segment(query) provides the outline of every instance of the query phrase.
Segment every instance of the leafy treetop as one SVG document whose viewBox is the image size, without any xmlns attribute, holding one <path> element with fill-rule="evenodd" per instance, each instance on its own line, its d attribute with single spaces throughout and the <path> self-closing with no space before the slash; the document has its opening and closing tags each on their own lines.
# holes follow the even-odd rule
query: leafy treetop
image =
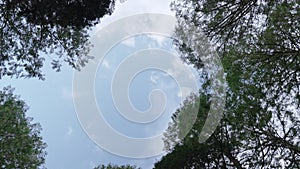
<svg viewBox="0 0 300 169">
<path fill-rule="evenodd" d="M 68 63 L 72 67 L 79 70 L 84 66 L 91 57 L 88 53 L 91 46 L 88 40 L 88 31 L 92 25 L 98 23 L 100 18 L 107 14 L 111 14 L 114 8 L 115 0 L 107 0 L 103 1 L 95 0 L 62 0 L 58 1 L 48 0 L 0 0 L 0 79 L 6 76 L 19 78 L 22 77 L 26 78 L 35 77 L 42 79 L 45 77 L 41 70 L 45 60 L 45 56 L 51 59 L 53 67 L 58 72 L 63 61 Z"/>
<path fill-rule="evenodd" d="M 43 150 L 46 148 L 46 144 L 43 141 L 40 135 L 41 127 L 39 123 L 31 123 L 32 118 L 26 117 L 26 112 L 28 108 L 24 102 L 18 98 L 20 97 L 14 95 L 12 87 L 6 87 L 0 93 L 0 168 L 3 169 L 30 168 L 39 168 L 44 166 L 46 152 Z"/>
</svg>

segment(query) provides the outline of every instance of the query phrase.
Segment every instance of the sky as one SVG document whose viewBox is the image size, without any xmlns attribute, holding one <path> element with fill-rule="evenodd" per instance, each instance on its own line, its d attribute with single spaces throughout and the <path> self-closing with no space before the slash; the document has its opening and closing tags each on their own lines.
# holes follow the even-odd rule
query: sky
<svg viewBox="0 0 300 169">
<path fill-rule="evenodd" d="M 146 158 L 128 158 L 115 155 L 100 147 L 83 128 L 74 104 L 74 97 L 79 97 L 80 94 L 72 90 L 75 71 L 65 64 L 60 72 L 56 72 L 51 69 L 50 58 L 45 56 L 47 60 L 43 68 L 45 74 L 46 80 L 43 81 L 35 79 L 14 79 L 6 78 L 0 81 L 0 88 L 10 85 L 16 89 L 14 93 L 20 95 L 30 108 L 26 115 L 34 118 L 34 122 L 40 123 L 42 127 L 42 136 L 47 145 L 46 167 L 50 169 L 85 169 L 92 168 L 100 164 L 106 164 L 111 163 L 120 165 L 125 164 L 132 164 L 147 169 L 152 168 L 154 163 L 159 160 L 162 156 L 157 156 Z M 117 131 L 129 137 L 141 138 L 159 135 L 165 130 L 172 114 L 178 107 L 182 98 L 177 84 L 176 77 L 182 78 L 182 75 L 176 76 L 176 72 L 171 70 L 164 72 L 155 68 L 142 71 L 135 75 L 128 88 L 130 104 L 139 112 L 147 112 L 152 106 L 149 102 L 149 93 L 157 88 L 165 91 L 167 100 L 164 111 L 160 114 L 149 124 L 139 123 L 132 123 L 119 113 L 114 113 L 119 109 L 114 106 L 114 99 L 111 93 L 111 85 L 114 76 L 119 64 L 123 63 L 125 57 L 137 51 L 149 48 L 157 48 L 169 50 L 171 54 L 176 51 L 169 49 L 172 43 L 170 39 L 159 35 L 152 35 L 148 34 L 128 38 L 115 45 L 105 56 L 101 63 L 98 66 L 94 83 L 95 101 L 98 107 L 102 111 L 107 123 Z M 128 0 L 122 3 L 118 2 L 112 15 L 103 17 L 100 22 L 91 32 L 91 36 L 95 36 L 104 27 L 122 18 L 136 14 L 151 13 L 156 13 L 174 15 L 169 8 L 170 0 Z M 173 65 L 178 69 L 180 70 L 180 65 Z M 174 75 L 173 79 L 170 75 Z"/>
</svg>

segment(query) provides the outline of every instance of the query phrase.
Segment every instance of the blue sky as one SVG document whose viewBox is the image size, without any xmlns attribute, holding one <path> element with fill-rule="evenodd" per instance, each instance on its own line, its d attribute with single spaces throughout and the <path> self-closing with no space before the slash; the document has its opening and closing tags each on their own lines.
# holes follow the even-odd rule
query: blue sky
<svg viewBox="0 0 300 169">
<path fill-rule="evenodd" d="M 45 74 L 46 80 L 42 81 L 35 79 L 14 79 L 4 78 L 0 83 L 1 88 L 5 86 L 10 85 L 16 89 L 15 93 L 20 95 L 30 108 L 27 115 L 34 118 L 34 122 L 39 122 L 43 127 L 42 135 L 44 140 L 48 145 L 47 149 L 46 164 L 47 168 L 52 169 L 83 169 L 92 168 L 99 164 L 105 164 L 109 163 L 120 164 L 133 164 L 146 169 L 151 168 L 154 162 L 159 160 L 161 156 L 143 159 L 138 159 L 126 158 L 114 155 L 100 148 L 89 138 L 80 125 L 74 107 L 73 99 L 72 84 L 74 71 L 69 66 L 64 65 L 61 72 L 56 72 L 52 70 L 48 56 L 44 56 L 47 60 L 43 68 Z M 163 48 L 170 46 L 171 40 L 155 35 L 150 36 L 141 36 L 130 38 L 115 46 L 107 55 L 98 69 L 95 80 L 95 86 L 96 99 L 98 106 L 103 108 L 105 113 L 104 116 L 114 129 L 126 135 L 133 137 L 147 137 L 160 134 L 166 128 L 169 118 L 180 102 L 180 98 L 175 80 L 170 77 L 167 73 L 155 69 L 144 71 L 137 75 L 132 82 L 129 89 L 129 97 L 133 105 L 141 111 L 148 110 L 150 106 L 148 98 L 149 92 L 155 88 L 159 88 L 163 90 L 167 93 L 168 101 L 166 108 L 166 113 L 162 114 L 159 119 L 146 125 L 131 123 L 124 119 L 120 114 L 114 113 L 116 110 L 113 106 L 112 98 L 110 93 L 110 84 L 112 77 L 117 65 L 121 62 L 126 53 L 131 53 L 137 50 L 147 47 L 158 47 Z M 129 0 L 121 4 L 118 2 L 115 12 L 110 16 L 103 18 L 101 22 L 91 33 L 92 35 L 105 26 L 123 17 L 141 13 L 161 13 L 173 15 L 169 9 L 170 0 Z"/>
<path fill-rule="evenodd" d="M 178 95 L 179 91 L 175 80 L 170 77 L 167 73 L 156 69 L 149 69 L 142 71 L 138 74 L 135 77 L 132 81 L 129 88 L 129 97 L 134 107 L 141 111 L 145 111 L 151 107 L 148 96 L 151 91 L 158 88 L 166 92 L 168 101 L 166 106 L 167 108 L 158 119 L 151 123 L 147 124 L 132 123 L 118 113 L 110 113 L 117 111 L 114 105 L 110 90 L 113 77 L 118 65 L 130 54 L 148 47 L 149 44 L 152 44 L 152 47 L 163 48 L 155 39 L 145 35 L 141 35 L 130 38 L 115 46 L 105 57 L 101 65 L 99 65 L 95 80 L 95 90 L 98 106 L 104 109 L 103 113 L 107 121 L 117 130 L 129 136 L 136 137 L 147 137 L 160 134 L 166 127 L 166 121 L 169 120 L 172 113 L 179 104 L 181 99 Z M 164 42 L 166 43 L 165 49 L 167 50 L 172 43 L 171 39 L 166 38 Z"/>
</svg>

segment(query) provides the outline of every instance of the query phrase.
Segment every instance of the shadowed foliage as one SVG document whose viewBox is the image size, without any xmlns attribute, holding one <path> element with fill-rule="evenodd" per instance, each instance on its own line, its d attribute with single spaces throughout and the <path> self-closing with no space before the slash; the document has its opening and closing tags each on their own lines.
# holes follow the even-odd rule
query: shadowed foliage
<svg viewBox="0 0 300 169">
<path fill-rule="evenodd" d="M 202 0 L 196 1 L 176 0 L 171 4 L 178 20 L 178 26 L 175 32 L 177 39 L 175 43 L 182 54 L 183 60 L 199 69 L 206 69 L 201 58 L 206 57 L 196 52 L 185 40 L 194 38 L 197 34 L 186 33 L 195 27 L 209 37 L 215 46 L 223 65 L 228 85 L 226 107 L 223 118 L 212 136 L 205 143 L 199 143 L 197 135 L 201 130 L 201 125 L 195 125 L 191 131 L 194 135 L 189 135 L 175 147 L 170 149 L 168 154 L 155 164 L 155 168 L 264 168 L 290 168 L 295 169 L 300 168 L 300 113 L 300 49 L 300 19 L 300 7 L 298 1 L 257 1 L 253 0 L 247 1 L 228 1 L 216 0 L 210 1 Z M 176 134 L 171 134 L 166 131 L 166 136 L 176 136 Z M 177 139 L 166 137 L 166 141 L 171 141 Z M 194 46 L 202 43 L 191 41 Z M 204 115 L 198 115 L 199 119 Z"/>
<path fill-rule="evenodd" d="M 91 57 L 88 53 L 91 46 L 88 40 L 88 31 L 94 24 L 98 23 L 100 18 L 107 14 L 111 14 L 114 8 L 114 0 L 36 0 L 0 0 L 0 79 L 5 76 L 14 77 L 26 77 L 24 78 L 37 77 L 43 80 L 44 76 L 41 70 L 46 58 L 51 59 L 53 68 L 57 71 L 60 70 L 62 62 L 66 62 L 72 67 L 78 70 L 84 66 Z"/>
</svg>

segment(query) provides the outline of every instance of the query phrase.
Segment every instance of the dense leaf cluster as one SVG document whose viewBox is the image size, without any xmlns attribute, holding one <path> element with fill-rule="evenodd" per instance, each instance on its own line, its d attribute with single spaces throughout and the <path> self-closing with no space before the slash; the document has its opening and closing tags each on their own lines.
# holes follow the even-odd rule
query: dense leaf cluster
<svg viewBox="0 0 300 169">
<path fill-rule="evenodd" d="M 208 1 L 204 0 L 180 1 L 174 0 L 172 6 L 178 19 L 178 26 L 175 33 L 178 38 L 175 43 L 182 54 L 182 58 L 188 63 L 192 64 L 199 69 L 206 69 L 203 60 L 206 54 L 196 52 L 187 41 L 199 35 L 189 33 L 195 26 L 211 39 L 222 61 L 228 83 L 226 107 L 222 121 L 211 137 L 204 143 L 199 144 L 197 135 L 201 130 L 202 122 L 198 120 L 190 135 L 172 149 L 161 161 L 156 164 L 156 168 L 290 168 L 300 168 L 300 96 L 300 15 L 300 7 L 298 1 L 254 1 L 228 1 L 218 0 Z M 198 118 L 202 119 L 206 112 L 199 111 Z M 177 111 L 183 114 L 185 109 L 181 108 Z M 194 46 L 201 45 L 201 42 L 194 42 Z M 177 140 L 167 136 L 166 140 Z M 171 126 L 176 127 L 176 120 Z M 164 135 L 175 137 L 168 133 Z"/>
<path fill-rule="evenodd" d="M 41 127 L 39 123 L 31 123 L 32 118 L 26 117 L 26 112 L 28 108 L 25 103 L 13 94 L 13 89 L 9 87 L 5 87 L 0 93 L 0 169 L 33 168 L 38 168 L 43 167 L 45 160 L 45 151 L 46 145 L 43 141 L 40 135 Z"/>
<path fill-rule="evenodd" d="M 97 23 L 98 23 L 100 18 L 107 14 L 111 14 L 112 13 L 115 1 L 111 0 L 62 0 L 58 1 L 48 0 L 39 0 L 27 1 L 13 0 L 10 2 L 10 6 L 14 6 L 14 9 L 17 5 L 20 10 L 18 13 L 19 16 L 24 16 L 28 22 L 32 23 L 36 25 L 42 25 L 49 24 L 53 26 L 58 25 L 65 27 L 74 26 L 72 27 L 79 28 L 88 26 L 92 26 Z"/>
<path fill-rule="evenodd" d="M 111 14 L 114 6 L 114 0 L 108 1 L 101 1 L 91 0 L 77 1 L 63 0 L 59 1 L 47 0 L 0 0 L 0 79 L 5 76 L 16 77 L 37 77 L 43 80 L 44 76 L 41 70 L 45 60 L 45 56 L 52 61 L 53 68 L 59 72 L 62 62 L 66 62 L 72 67 L 78 70 L 84 66 L 91 57 L 88 54 L 90 48 L 90 44 L 88 40 L 88 30 L 93 24 L 98 23 L 100 18 L 107 14 Z"/>
</svg>

